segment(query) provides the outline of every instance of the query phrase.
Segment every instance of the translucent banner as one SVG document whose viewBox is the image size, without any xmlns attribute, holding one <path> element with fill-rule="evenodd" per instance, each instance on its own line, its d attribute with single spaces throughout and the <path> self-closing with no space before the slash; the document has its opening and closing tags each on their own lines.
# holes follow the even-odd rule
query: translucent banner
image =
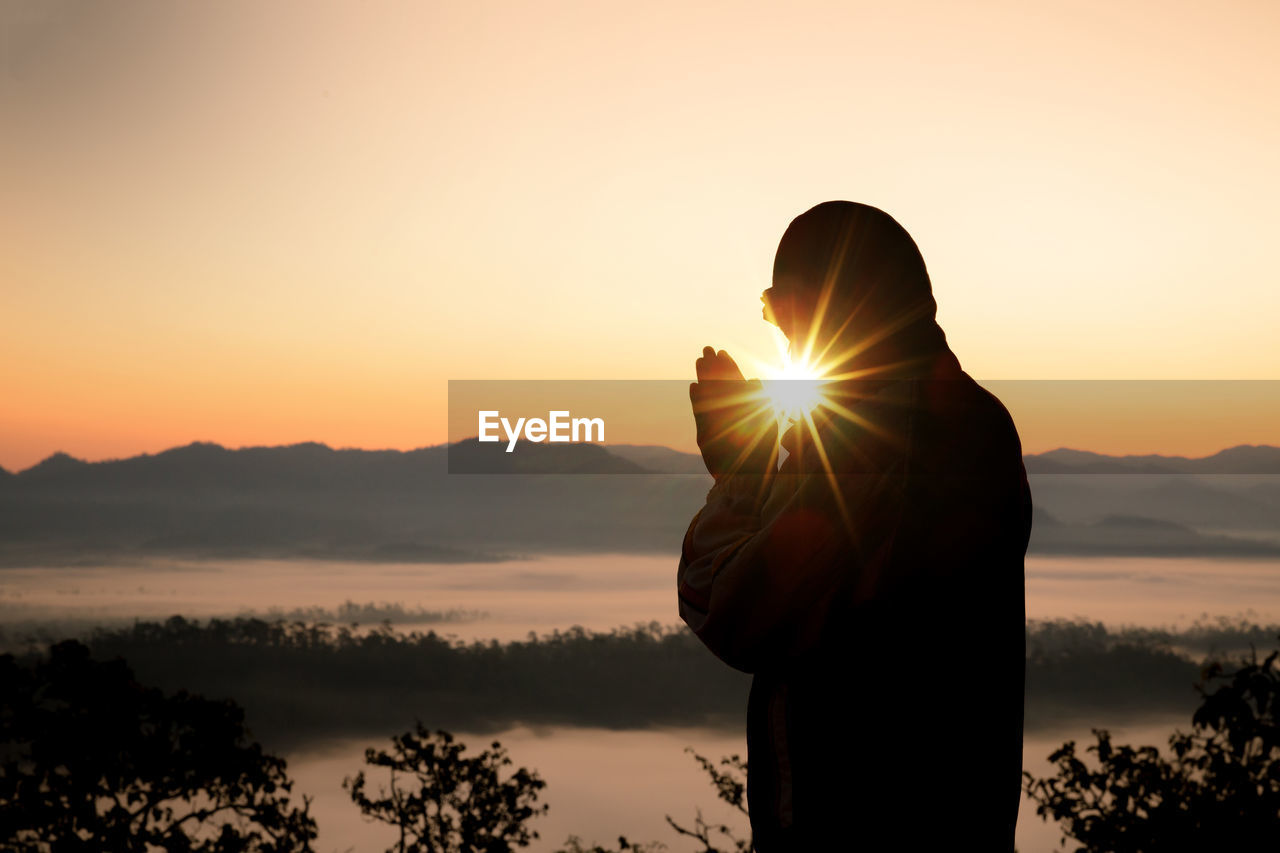
<svg viewBox="0 0 1280 853">
<path fill-rule="evenodd" d="M 901 463 L 896 449 L 928 430 L 934 445 L 962 449 L 969 437 L 947 431 L 999 430 L 1004 409 L 1017 427 L 1029 474 L 1162 474 L 1241 475 L 1280 474 L 1280 434 L 1280 381 L 1144 380 L 872 380 L 833 383 L 782 378 L 760 383 L 700 383 L 703 443 L 724 442 L 741 458 L 743 470 L 762 472 L 802 446 L 830 456 L 832 465 L 859 472 Z M 455 474 L 653 474 L 706 475 L 688 380 L 450 380 L 448 393 L 449 471 Z"/>
</svg>

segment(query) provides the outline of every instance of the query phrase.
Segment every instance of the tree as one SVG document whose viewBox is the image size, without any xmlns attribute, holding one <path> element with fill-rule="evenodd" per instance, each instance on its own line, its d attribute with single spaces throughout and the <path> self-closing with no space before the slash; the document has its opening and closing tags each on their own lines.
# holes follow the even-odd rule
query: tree
<svg viewBox="0 0 1280 853">
<path fill-rule="evenodd" d="M 366 764 L 389 770 L 389 787 L 379 789 L 375 798 L 368 795 L 365 771 L 344 780 L 343 786 L 366 816 L 400 828 L 399 844 L 390 850 L 402 853 L 508 853 L 515 847 L 525 847 L 539 835 L 526 826 L 527 820 L 546 813 L 548 806 L 534 804 L 546 783 L 534 773 L 521 767 L 504 780 L 499 773 L 512 763 L 505 749 L 495 740 L 488 749 L 470 758 L 463 755 L 466 747 L 446 731 L 431 732 L 418 721 L 413 731 L 392 737 L 392 751 L 366 749 Z"/>
<path fill-rule="evenodd" d="M 596 844 L 587 847 L 578 836 L 570 836 L 565 843 L 565 847 L 555 853 L 625 853 L 630 850 L 636 853 L 656 853 L 666 848 L 662 845 L 654 842 L 646 844 L 638 844 L 628 841 L 625 836 L 620 836 L 618 840 L 619 846 L 616 850 Z"/>
<path fill-rule="evenodd" d="M 52 646 L 47 656 L 25 666 L 9 654 L 0 658 L 0 848 L 42 851 L 183 851 L 187 853 L 299 853 L 310 850 L 317 830 L 305 796 L 301 809 L 291 805 L 286 763 L 250 741 L 239 706 L 179 692 L 173 696 L 138 684 L 123 660 L 93 661 L 83 644 L 70 640 Z"/>
<path fill-rule="evenodd" d="M 1250 849 L 1265 839 L 1280 839 L 1280 670 L 1276 666 L 1279 650 L 1258 661 L 1256 652 L 1229 673 L 1219 664 L 1211 664 L 1199 689 L 1203 702 L 1193 716 L 1191 733 L 1176 731 L 1169 738 L 1169 756 L 1162 755 L 1155 746 L 1114 746 L 1107 731 L 1094 729 L 1097 744 L 1086 749 L 1097 757 L 1096 769 L 1077 756 L 1075 741 L 1069 742 L 1048 757 L 1056 764 L 1056 775 L 1038 779 L 1025 772 L 1024 787 L 1040 816 L 1061 822 L 1065 835 L 1081 844 L 1076 853 L 1153 853 L 1159 851 Z M 1228 682 L 1211 693 L 1206 688 L 1213 679 Z"/>
<path fill-rule="evenodd" d="M 737 755 L 723 757 L 716 763 L 687 747 L 684 751 L 691 754 L 707 774 L 719 798 L 749 820 L 746 796 L 747 763 Z M 693 853 L 750 853 L 754 845 L 750 836 L 740 839 L 732 827 L 723 823 L 709 823 L 704 819 L 701 809 L 697 809 L 692 828 L 679 824 L 669 815 L 665 816 L 667 823 L 680 835 L 692 838 L 702 846 Z M 564 847 L 555 853 L 625 853 L 630 850 L 639 853 L 653 853 L 667 848 L 659 842 L 636 844 L 620 836 L 618 849 L 598 845 L 584 846 L 579 837 L 571 836 Z"/>
<path fill-rule="evenodd" d="M 699 754 L 691 748 L 686 748 L 707 774 L 716 790 L 717 797 L 749 819 L 746 794 L 747 763 L 737 755 L 722 757 L 719 762 L 720 769 L 709 759 Z M 690 837 L 703 846 L 697 853 L 749 853 L 754 845 L 750 836 L 740 839 L 728 824 L 708 824 L 698 808 L 692 829 L 682 826 L 668 815 L 665 820 L 679 834 Z M 728 845 L 722 848 L 715 844 Z"/>
</svg>

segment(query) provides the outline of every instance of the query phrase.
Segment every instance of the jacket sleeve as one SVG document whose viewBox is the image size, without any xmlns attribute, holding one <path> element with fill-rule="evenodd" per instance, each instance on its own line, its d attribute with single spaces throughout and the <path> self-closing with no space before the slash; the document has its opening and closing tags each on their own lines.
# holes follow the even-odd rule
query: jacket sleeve
<svg viewBox="0 0 1280 853">
<path fill-rule="evenodd" d="M 762 511 L 770 490 L 778 482 L 747 475 L 724 476 L 710 491 L 706 504 L 694 518 L 685 536 L 677 575 L 679 606 L 682 619 L 719 659 L 742 671 L 752 672 L 769 663 L 799 656 L 816 644 L 834 599 L 841 590 L 856 592 L 859 552 L 848 535 L 849 520 L 857 515 L 874 488 L 869 482 L 858 483 L 855 494 L 842 487 L 840 498 L 834 498 L 835 482 L 821 473 L 797 476 L 794 492 L 788 497 L 769 499 L 769 512 Z"/>
</svg>

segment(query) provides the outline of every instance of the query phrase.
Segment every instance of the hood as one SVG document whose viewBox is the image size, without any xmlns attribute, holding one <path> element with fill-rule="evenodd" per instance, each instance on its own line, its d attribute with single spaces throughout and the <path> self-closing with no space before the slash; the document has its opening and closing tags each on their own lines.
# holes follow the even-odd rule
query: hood
<svg viewBox="0 0 1280 853">
<path fill-rule="evenodd" d="M 774 283 L 786 281 L 826 292 L 815 352 L 852 352 L 851 361 L 841 366 L 841 372 L 853 370 L 877 377 L 936 376 L 941 362 L 954 362 L 936 318 L 936 304 L 925 262 L 914 240 L 898 222 L 879 208 L 849 201 L 830 201 L 817 205 L 794 219 L 783 234 L 774 261 Z"/>
</svg>

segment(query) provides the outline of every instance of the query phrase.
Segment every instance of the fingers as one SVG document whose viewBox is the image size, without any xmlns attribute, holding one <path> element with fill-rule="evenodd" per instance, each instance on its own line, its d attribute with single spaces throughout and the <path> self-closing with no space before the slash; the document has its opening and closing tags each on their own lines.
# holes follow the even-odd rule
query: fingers
<svg viewBox="0 0 1280 853">
<path fill-rule="evenodd" d="M 699 381 L 708 381 L 720 378 L 719 360 L 714 347 L 704 346 L 702 356 L 695 363 L 696 374 Z"/>
<path fill-rule="evenodd" d="M 723 380 L 743 380 L 743 374 L 736 363 L 725 350 L 716 351 L 713 347 L 704 346 L 701 357 L 695 361 L 695 367 L 698 381 Z"/>
<path fill-rule="evenodd" d="M 710 374 L 712 370 L 712 362 L 715 357 L 714 349 L 708 346 L 703 348 L 703 352 L 702 357 L 698 358 L 695 363 L 695 370 L 698 381 L 704 381 L 711 378 Z"/>
<path fill-rule="evenodd" d="M 722 378 L 731 379 L 742 380 L 744 377 L 739 367 L 730 355 L 726 351 L 722 350 L 718 353 L 719 359 L 719 367 L 723 374 Z"/>
</svg>

